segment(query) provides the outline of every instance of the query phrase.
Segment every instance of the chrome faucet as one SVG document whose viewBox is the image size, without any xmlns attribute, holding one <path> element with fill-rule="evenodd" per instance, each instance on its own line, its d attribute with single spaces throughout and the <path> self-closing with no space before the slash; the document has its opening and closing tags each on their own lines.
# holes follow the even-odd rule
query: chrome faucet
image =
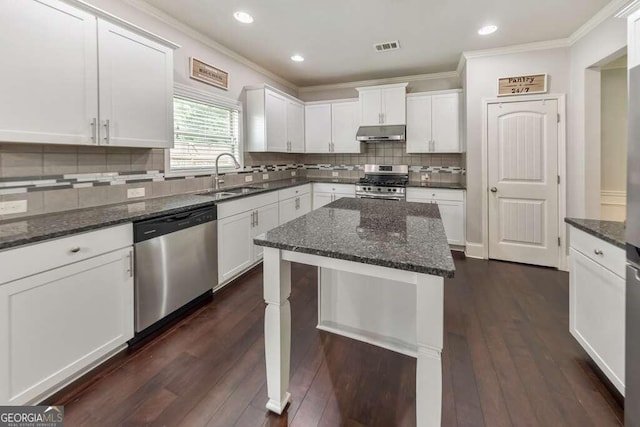
<svg viewBox="0 0 640 427">
<path fill-rule="evenodd" d="M 235 164 L 236 169 L 241 168 L 241 166 L 234 156 L 230 153 L 226 152 L 222 153 L 216 157 L 215 164 L 215 172 L 214 181 L 215 189 L 218 190 L 220 185 L 220 183 L 224 183 L 223 179 L 221 182 L 218 171 L 219 169 L 218 165 L 220 157 L 225 156 L 230 156 L 233 160 Z"/>
</svg>

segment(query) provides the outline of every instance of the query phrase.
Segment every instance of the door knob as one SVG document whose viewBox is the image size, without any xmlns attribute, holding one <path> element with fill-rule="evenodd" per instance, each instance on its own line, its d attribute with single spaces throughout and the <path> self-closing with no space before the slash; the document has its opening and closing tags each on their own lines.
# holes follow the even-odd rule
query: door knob
<svg viewBox="0 0 640 427">
<path fill-rule="evenodd" d="M 495 187 L 491 187 L 490 191 L 493 193 L 497 193 L 498 189 Z"/>
</svg>

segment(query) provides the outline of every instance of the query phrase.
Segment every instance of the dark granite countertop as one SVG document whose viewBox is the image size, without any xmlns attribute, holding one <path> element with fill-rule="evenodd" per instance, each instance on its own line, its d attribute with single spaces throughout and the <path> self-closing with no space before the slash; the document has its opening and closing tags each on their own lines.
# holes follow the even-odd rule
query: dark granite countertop
<svg viewBox="0 0 640 427">
<path fill-rule="evenodd" d="M 455 267 L 437 205 L 420 203 L 394 202 L 379 200 L 343 198 L 278 227 L 253 240 L 258 245 L 387 267 L 396 269 L 447 277 L 454 277 Z"/>
<path fill-rule="evenodd" d="M 565 222 L 589 234 L 599 238 L 620 248 L 625 249 L 626 242 L 625 233 L 625 224 L 622 222 L 572 218 L 565 218 Z"/>
</svg>

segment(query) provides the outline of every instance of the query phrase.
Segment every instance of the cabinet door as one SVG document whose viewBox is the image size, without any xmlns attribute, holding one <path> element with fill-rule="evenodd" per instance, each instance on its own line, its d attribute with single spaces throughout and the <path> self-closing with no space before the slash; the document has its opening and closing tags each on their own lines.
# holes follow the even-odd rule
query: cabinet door
<svg viewBox="0 0 640 427">
<path fill-rule="evenodd" d="M 285 200 L 279 202 L 279 224 L 283 224 L 289 222 L 297 217 L 297 196 L 289 199 Z"/>
<path fill-rule="evenodd" d="M 245 212 L 222 219 L 218 221 L 218 260 L 219 284 L 222 284 L 247 269 L 253 262 L 253 237 L 252 212 Z"/>
<path fill-rule="evenodd" d="M 304 110 L 304 105 L 300 103 L 291 100 L 287 100 L 287 134 L 290 145 L 289 152 L 303 153 L 305 149 L 304 140 L 305 133 Z"/>
<path fill-rule="evenodd" d="M 446 201 L 435 201 L 438 205 L 447 238 L 449 244 L 453 245 L 464 246 L 465 244 L 465 231 L 464 208 L 464 202 Z"/>
<path fill-rule="evenodd" d="M 382 89 L 382 121 L 384 125 L 402 125 L 406 124 L 406 90 L 403 86 L 396 88 L 390 88 Z"/>
<path fill-rule="evenodd" d="M 314 191 L 313 200 L 313 209 L 317 209 L 330 203 L 333 201 L 333 193 L 315 193 Z"/>
<path fill-rule="evenodd" d="M 359 126 L 368 126 L 381 124 L 382 119 L 381 115 L 382 111 L 382 105 L 381 90 L 364 90 L 359 92 L 360 120 Z"/>
<path fill-rule="evenodd" d="M 431 148 L 432 132 L 432 96 L 417 96 L 415 97 L 408 97 L 406 101 L 407 124 L 406 127 L 406 149 L 407 153 L 423 153 L 430 152 Z"/>
<path fill-rule="evenodd" d="M 127 248 L 51 270 L 3 285 L 0 289 L 0 340 L 3 344 L 0 348 L 0 405 L 19 405 L 32 402 L 46 392 L 124 344 L 133 336 L 133 272 L 131 268 L 132 248 Z"/>
<path fill-rule="evenodd" d="M 42 0 L 40 1 L 4 1 L 0 15 L 0 30 L 3 41 L 0 45 L 0 55 L 3 59 L 3 65 L 0 69 L 0 141 L 66 144 L 94 144 L 92 123 L 98 116 L 98 86 L 96 20 L 94 16 L 56 0 Z"/>
<path fill-rule="evenodd" d="M 601 369 L 624 396 L 625 362 L 625 280 L 590 259 L 575 249 L 571 248 L 570 255 L 570 328 L 571 332 Z"/>
<path fill-rule="evenodd" d="M 101 144 L 115 146 L 173 148 L 173 50 L 167 47 L 103 20 L 98 20 L 100 95 L 100 130 Z"/>
<path fill-rule="evenodd" d="M 265 103 L 266 151 L 279 152 L 284 152 L 288 151 L 287 126 L 287 99 L 281 95 L 265 89 Z"/>
<path fill-rule="evenodd" d="M 317 105 L 309 105 L 305 107 L 305 151 L 308 153 L 327 153 L 331 151 L 330 146 L 332 138 L 332 108 L 331 104 L 319 104 Z"/>
<path fill-rule="evenodd" d="M 297 216 L 295 217 L 299 217 L 311 212 L 311 195 L 309 192 L 298 197 L 299 199 L 298 205 Z"/>
<path fill-rule="evenodd" d="M 435 95 L 432 98 L 432 139 L 435 152 L 460 152 L 460 126 L 459 119 L 460 97 L 458 93 L 449 94 Z"/>
<path fill-rule="evenodd" d="M 279 223 L 279 203 L 274 203 L 269 205 L 259 208 L 256 215 L 256 225 L 253 229 L 251 244 L 253 248 L 253 262 L 261 260 L 263 256 L 263 246 L 258 246 L 253 244 L 253 237 L 260 235 L 274 228 L 278 227 Z"/>
<path fill-rule="evenodd" d="M 356 101 L 353 102 L 336 103 L 331 106 L 331 119 L 333 148 L 334 152 L 347 153 L 361 153 L 360 142 L 356 140 L 356 136 L 359 125 L 358 111 L 359 103 Z"/>
</svg>

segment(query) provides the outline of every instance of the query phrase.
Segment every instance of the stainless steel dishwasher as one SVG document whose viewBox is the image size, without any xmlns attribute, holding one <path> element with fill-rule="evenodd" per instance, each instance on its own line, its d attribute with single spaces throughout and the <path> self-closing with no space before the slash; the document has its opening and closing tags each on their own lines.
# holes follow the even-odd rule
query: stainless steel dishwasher
<svg viewBox="0 0 640 427">
<path fill-rule="evenodd" d="M 217 207 L 213 206 L 134 223 L 135 279 L 135 333 L 146 332 L 163 323 L 159 321 L 173 314 L 179 314 L 181 308 L 185 308 L 210 294 L 218 279 L 217 250 Z"/>
</svg>

